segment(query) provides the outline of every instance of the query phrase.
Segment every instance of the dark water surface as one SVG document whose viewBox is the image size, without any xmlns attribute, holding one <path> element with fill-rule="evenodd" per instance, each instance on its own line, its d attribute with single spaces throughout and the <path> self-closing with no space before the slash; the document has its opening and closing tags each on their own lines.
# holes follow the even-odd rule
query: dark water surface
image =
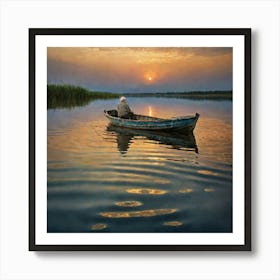
<svg viewBox="0 0 280 280">
<path fill-rule="evenodd" d="M 97 100 L 81 108 L 48 110 L 48 202 L 48 232 L 232 232 L 232 101 L 175 99 L 171 98 L 136 98 L 129 98 L 129 103 L 134 112 L 165 118 L 200 113 L 200 118 L 194 131 L 194 135 L 156 134 L 118 129 L 108 126 L 108 121 L 103 115 L 103 110 L 115 108 L 119 100 Z"/>
</svg>

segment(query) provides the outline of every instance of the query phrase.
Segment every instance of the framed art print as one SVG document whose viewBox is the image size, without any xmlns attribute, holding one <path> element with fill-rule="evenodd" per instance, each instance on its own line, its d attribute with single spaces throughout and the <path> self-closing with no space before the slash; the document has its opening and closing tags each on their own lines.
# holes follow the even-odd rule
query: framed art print
<svg viewBox="0 0 280 280">
<path fill-rule="evenodd" d="M 29 114 L 30 151 L 29 166 L 30 170 L 29 201 L 29 249 L 33 251 L 57 250 L 162 250 L 211 250 L 246 251 L 251 250 L 251 46 L 251 29 L 29 29 L 29 67 L 30 103 Z"/>
</svg>

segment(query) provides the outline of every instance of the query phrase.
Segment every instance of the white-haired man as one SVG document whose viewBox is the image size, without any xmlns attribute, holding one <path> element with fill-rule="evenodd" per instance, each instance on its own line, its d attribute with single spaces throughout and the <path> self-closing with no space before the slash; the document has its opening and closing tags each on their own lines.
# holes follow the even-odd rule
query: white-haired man
<svg viewBox="0 0 280 280">
<path fill-rule="evenodd" d="M 120 102 L 117 107 L 118 115 L 118 117 L 128 119 L 133 119 L 134 114 L 133 113 L 126 101 L 126 99 L 123 95 L 120 99 Z"/>
</svg>

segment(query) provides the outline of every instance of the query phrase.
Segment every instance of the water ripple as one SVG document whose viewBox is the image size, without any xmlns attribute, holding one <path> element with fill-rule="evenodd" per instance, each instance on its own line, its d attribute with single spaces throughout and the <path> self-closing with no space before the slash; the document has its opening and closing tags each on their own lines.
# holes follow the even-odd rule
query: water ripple
<svg viewBox="0 0 280 280">
<path fill-rule="evenodd" d="M 103 109 L 114 106 L 112 99 L 92 102 L 89 106 L 71 110 L 59 110 L 48 112 L 48 167 L 47 171 L 48 227 L 48 232 L 232 232 L 232 129 L 230 115 L 225 122 L 224 114 L 231 112 L 231 103 L 226 105 L 226 110 L 219 117 L 211 118 L 205 114 L 205 102 L 208 108 L 211 104 L 215 104 L 213 112 L 218 115 L 224 102 L 180 100 L 172 110 L 183 113 L 188 109 L 197 108 L 201 115 L 193 137 L 178 137 L 171 133 L 159 137 L 154 133 L 136 132 L 132 134 L 121 131 L 110 131 L 107 127 L 107 121 L 103 115 Z M 162 106 L 157 110 L 170 111 L 170 102 L 177 102 L 173 99 L 157 99 L 151 101 Z M 129 222 L 123 218 L 130 218 Z"/>
<path fill-rule="evenodd" d="M 119 202 L 116 202 L 115 205 L 122 207 L 137 207 L 142 205 L 142 203 L 138 201 L 123 201 Z"/>
<path fill-rule="evenodd" d="M 103 212 L 99 214 L 102 216 L 108 218 L 123 218 L 142 217 L 152 217 L 160 215 L 165 215 L 174 213 L 178 210 L 176 209 L 151 209 L 149 210 L 136 211 L 122 212 Z"/>
<path fill-rule="evenodd" d="M 145 195 L 162 195 L 167 193 L 167 191 L 166 190 L 156 189 L 140 188 L 136 188 L 138 189 L 127 189 L 126 191 L 129 193 Z"/>
</svg>

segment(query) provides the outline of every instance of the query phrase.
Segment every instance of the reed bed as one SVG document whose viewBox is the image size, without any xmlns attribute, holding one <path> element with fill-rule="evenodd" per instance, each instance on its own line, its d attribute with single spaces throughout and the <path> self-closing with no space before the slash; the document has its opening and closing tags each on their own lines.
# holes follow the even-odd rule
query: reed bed
<svg viewBox="0 0 280 280">
<path fill-rule="evenodd" d="M 90 101 L 98 99 L 108 99 L 117 98 L 121 95 L 107 92 L 91 91 L 79 86 L 69 85 L 57 85 L 53 84 L 51 85 L 47 85 L 47 105 L 48 109 L 61 108 L 74 108 L 74 107 L 87 105 Z"/>
</svg>

